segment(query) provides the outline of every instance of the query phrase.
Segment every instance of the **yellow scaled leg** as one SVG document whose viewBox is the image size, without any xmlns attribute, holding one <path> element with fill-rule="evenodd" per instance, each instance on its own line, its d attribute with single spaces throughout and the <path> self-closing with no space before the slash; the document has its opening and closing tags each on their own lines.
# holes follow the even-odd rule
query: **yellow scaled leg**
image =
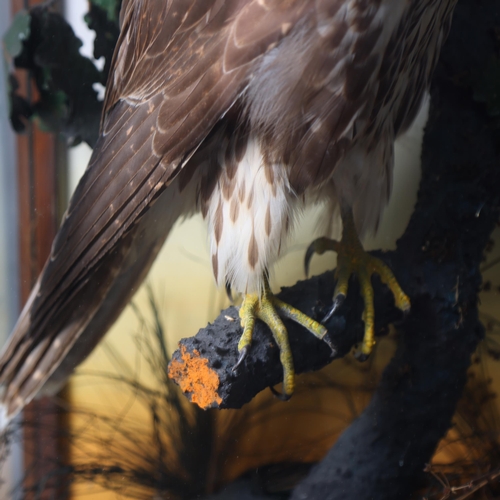
<svg viewBox="0 0 500 500">
<path fill-rule="evenodd" d="M 347 295 L 349 278 L 354 273 L 359 280 L 361 293 L 364 301 L 364 306 L 363 320 L 365 324 L 363 340 L 356 353 L 357 359 L 366 359 L 371 352 L 375 343 L 374 334 L 374 305 L 373 300 L 374 294 L 371 282 L 371 276 L 375 273 L 379 275 L 382 282 L 388 286 L 394 295 L 396 307 L 405 312 L 410 309 L 410 301 L 399 285 L 390 268 L 379 259 L 372 256 L 364 250 L 356 231 L 351 210 L 342 210 L 343 229 L 342 238 L 340 242 L 326 238 L 319 238 L 310 245 L 306 253 L 305 262 L 306 274 L 308 271 L 309 263 L 314 253 L 321 254 L 330 250 L 338 253 L 336 276 L 337 281 L 334 293 L 333 304 L 328 314 L 323 320 L 324 323 L 330 318 L 343 301 Z"/>
<path fill-rule="evenodd" d="M 292 355 L 286 329 L 280 317 L 281 316 L 291 319 L 300 324 L 318 338 L 326 341 L 330 347 L 334 350 L 326 337 L 327 329 L 322 325 L 298 310 L 280 300 L 271 293 L 267 279 L 265 277 L 263 294 L 246 294 L 239 312 L 243 333 L 238 344 L 239 358 L 234 370 L 240 365 L 248 352 L 251 344 L 255 320 L 259 319 L 268 325 L 280 350 L 280 358 L 283 369 L 283 388 L 282 399 L 289 399 L 294 391 L 294 379 L 295 375 Z"/>
</svg>

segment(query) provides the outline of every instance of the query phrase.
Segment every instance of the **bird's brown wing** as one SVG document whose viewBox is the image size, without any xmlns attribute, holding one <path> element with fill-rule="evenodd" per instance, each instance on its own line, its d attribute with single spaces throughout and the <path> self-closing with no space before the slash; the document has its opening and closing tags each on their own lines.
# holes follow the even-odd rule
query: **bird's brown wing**
<svg viewBox="0 0 500 500">
<path fill-rule="evenodd" d="M 122 30 L 114 56 L 99 139 L 88 167 L 74 194 L 42 274 L 5 348 L 0 361 L 0 383 L 4 388 L 2 397 L 10 415 L 18 412 L 40 389 L 99 309 L 108 291 L 121 273 L 142 216 L 156 197 L 160 194 L 244 89 L 254 61 L 261 56 L 284 36 L 283 25 L 296 22 L 309 3 L 298 0 L 127 0 L 122 18 Z M 121 310 L 125 304 L 123 300 L 117 307 Z"/>
</svg>

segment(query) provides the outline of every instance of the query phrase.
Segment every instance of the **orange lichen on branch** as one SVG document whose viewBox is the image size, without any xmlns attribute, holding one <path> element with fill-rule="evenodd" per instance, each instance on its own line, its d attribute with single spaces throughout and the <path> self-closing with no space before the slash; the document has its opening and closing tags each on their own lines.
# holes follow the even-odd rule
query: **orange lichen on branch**
<svg viewBox="0 0 500 500">
<path fill-rule="evenodd" d="M 203 409 L 217 406 L 222 402 L 222 398 L 218 395 L 217 391 L 220 381 L 217 373 L 208 366 L 208 360 L 201 357 L 199 351 L 195 349 L 191 352 L 188 352 L 185 346 L 181 346 L 181 360 L 174 359 L 170 362 L 168 376 L 176 382 L 184 393 L 190 395 L 191 402 L 195 403 Z"/>
</svg>

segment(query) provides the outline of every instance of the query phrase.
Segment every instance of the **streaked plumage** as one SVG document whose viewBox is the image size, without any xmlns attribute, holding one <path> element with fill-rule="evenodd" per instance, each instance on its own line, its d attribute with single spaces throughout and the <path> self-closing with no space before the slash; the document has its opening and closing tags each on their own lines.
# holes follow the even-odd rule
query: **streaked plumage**
<svg viewBox="0 0 500 500">
<path fill-rule="evenodd" d="M 256 292 L 262 287 L 262 276 L 278 258 L 297 212 L 305 202 L 325 199 L 330 212 L 339 201 L 353 209 L 358 230 L 374 229 L 390 192 L 394 139 L 413 122 L 448 30 L 455 0 L 125 0 L 122 7 L 122 30 L 114 56 L 98 142 L 89 165 L 71 201 L 47 262 L 0 360 L 0 381 L 6 416 L 12 417 L 40 391 L 52 394 L 99 341 L 141 283 L 177 217 L 201 210 L 208 222 L 214 273 L 219 285 L 228 281 L 237 292 Z"/>
</svg>

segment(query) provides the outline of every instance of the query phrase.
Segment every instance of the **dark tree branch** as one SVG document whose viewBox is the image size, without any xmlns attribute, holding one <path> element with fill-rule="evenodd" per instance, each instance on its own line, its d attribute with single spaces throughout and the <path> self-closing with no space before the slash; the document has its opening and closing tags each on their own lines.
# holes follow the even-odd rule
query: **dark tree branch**
<svg viewBox="0 0 500 500">
<path fill-rule="evenodd" d="M 498 63 L 499 50 L 500 4 L 495 0 L 461 0 L 458 5 L 450 37 L 443 52 L 432 90 L 431 113 L 425 136 L 422 162 L 423 175 L 417 206 L 406 232 L 399 242 L 396 252 L 384 254 L 412 302 L 412 311 L 400 328 L 401 338 L 396 355 L 385 371 L 382 381 L 368 408 L 345 432 L 323 461 L 295 491 L 294 499 L 404 499 L 414 487 L 440 439 L 447 430 L 464 385 L 471 355 L 483 336 L 483 328 L 478 319 L 477 295 L 481 281 L 479 267 L 485 246 L 498 219 L 498 202 L 500 194 L 500 123 L 488 114 L 495 99 L 488 91 L 499 93 L 500 82 L 494 80 L 492 66 Z M 235 308 L 230 308 L 194 338 L 182 340 L 174 360 L 178 381 L 186 382 L 186 365 L 205 367 L 183 387 L 191 392 L 204 385 L 206 373 L 216 374 L 214 388 L 198 400 L 205 404 L 223 408 L 241 406 L 262 389 L 279 381 L 282 375 L 277 350 L 266 327 L 260 325 L 256 330 L 252 350 L 237 375 L 231 370 L 236 361 L 237 345 L 241 333 Z M 332 273 L 327 273 L 282 291 L 281 297 L 312 316 L 320 317 L 322 307 L 330 303 L 333 290 Z M 345 355 L 362 336 L 361 300 L 353 290 L 343 308 L 327 327 L 340 356 Z M 317 369 L 330 361 L 329 348 L 295 325 L 287 323 L 297 372 Z M 387 290 L 376 284 L 378 331 L 398 318 Z"/>
<path fill-rule="evenodd" d="M 478 319 L 477 296 L 481 279 L 479 268 L 484 248 L 497 221 L 500 182 L 499 124 L 489 116 L 487 107 L 474 101 L 472 90 L 487 74 L 487 68 L 499 47 L 495 35 L 500 25 L 500 3 L 493 1 L 464 0 L 458 5 L 451 36 L 443 52 L 432 91 L 431 114 L 425 136 L 423 155 L 423 178 L 417 207 L 405 234 L 399 243 L 397 254 L 406 257 L 407 267 L 401 276 L 412 295 L 412 313 L 401 329 L 401 339 L 395 356 L 385 371 L 382 381 L 368 408 L 343 434 L 324 460 L 296 490 L 292 498 L 324 499 L 405 499 L 420 479 L 425 463 L 430 460 L 437 444 L 448 428 L 465 383 L 471 356 L 483 334 L 483 328 Z"/>
<path fill-rule="evenodd" d="M 200 330 L 197 336 L 180 340 L 180 349 L 174 353 L 170 373 L 181 387 L 188 387 L 186 394 L 189 399 L 208 408 L 240 408 L 262 390 L 281 382 L 283 373 L 278 349 L 267 326 L 259 321 L 256 325 L 251 348 L 244 361 L 237 371 L 232 370 L 238 359 L 237 345 L 242 332 L 236 307 L 230 307 L 221 313 L 214 323 Z M 352 282 L 349 295 L 337 314 L 326 324 L 329 336 L 338 353 L 334 356 L 326 343 L 317 339 L 305 329 L 292 321 L 284 320 L 289 336 L 296 373 L 321 369 L 334 359 L 345 356 L 363 336 L 362 302 L 359 298 L 357 283 Z M 299 283 L 292 287 L 283 289 L 278 297 L 316 319 L 324 317 L 332 299 L 334 287 L 334 272 L 328 272 Z M 380 332 L 389 324 L 402 318 L 402 313 L 394 307 L 394 300 L 388 289 L 378 281 L 374 284 L 376 309 L 376 330 Z M 377 253 L 397 272 L 401 266 L 391 259 L 397 255 L 393 252 L 385 254 Z M 219 381 L 217 390 L 213 391 L 210 383 L 205 383 L 204 378 L 214 377 Z M 203 373 L 192 366 L 199 365 L 199 359 L 205 360 L 206 368 Z M 191 391 L 192 384 L 196 384 L 197 390 Z"/>
</svg>

